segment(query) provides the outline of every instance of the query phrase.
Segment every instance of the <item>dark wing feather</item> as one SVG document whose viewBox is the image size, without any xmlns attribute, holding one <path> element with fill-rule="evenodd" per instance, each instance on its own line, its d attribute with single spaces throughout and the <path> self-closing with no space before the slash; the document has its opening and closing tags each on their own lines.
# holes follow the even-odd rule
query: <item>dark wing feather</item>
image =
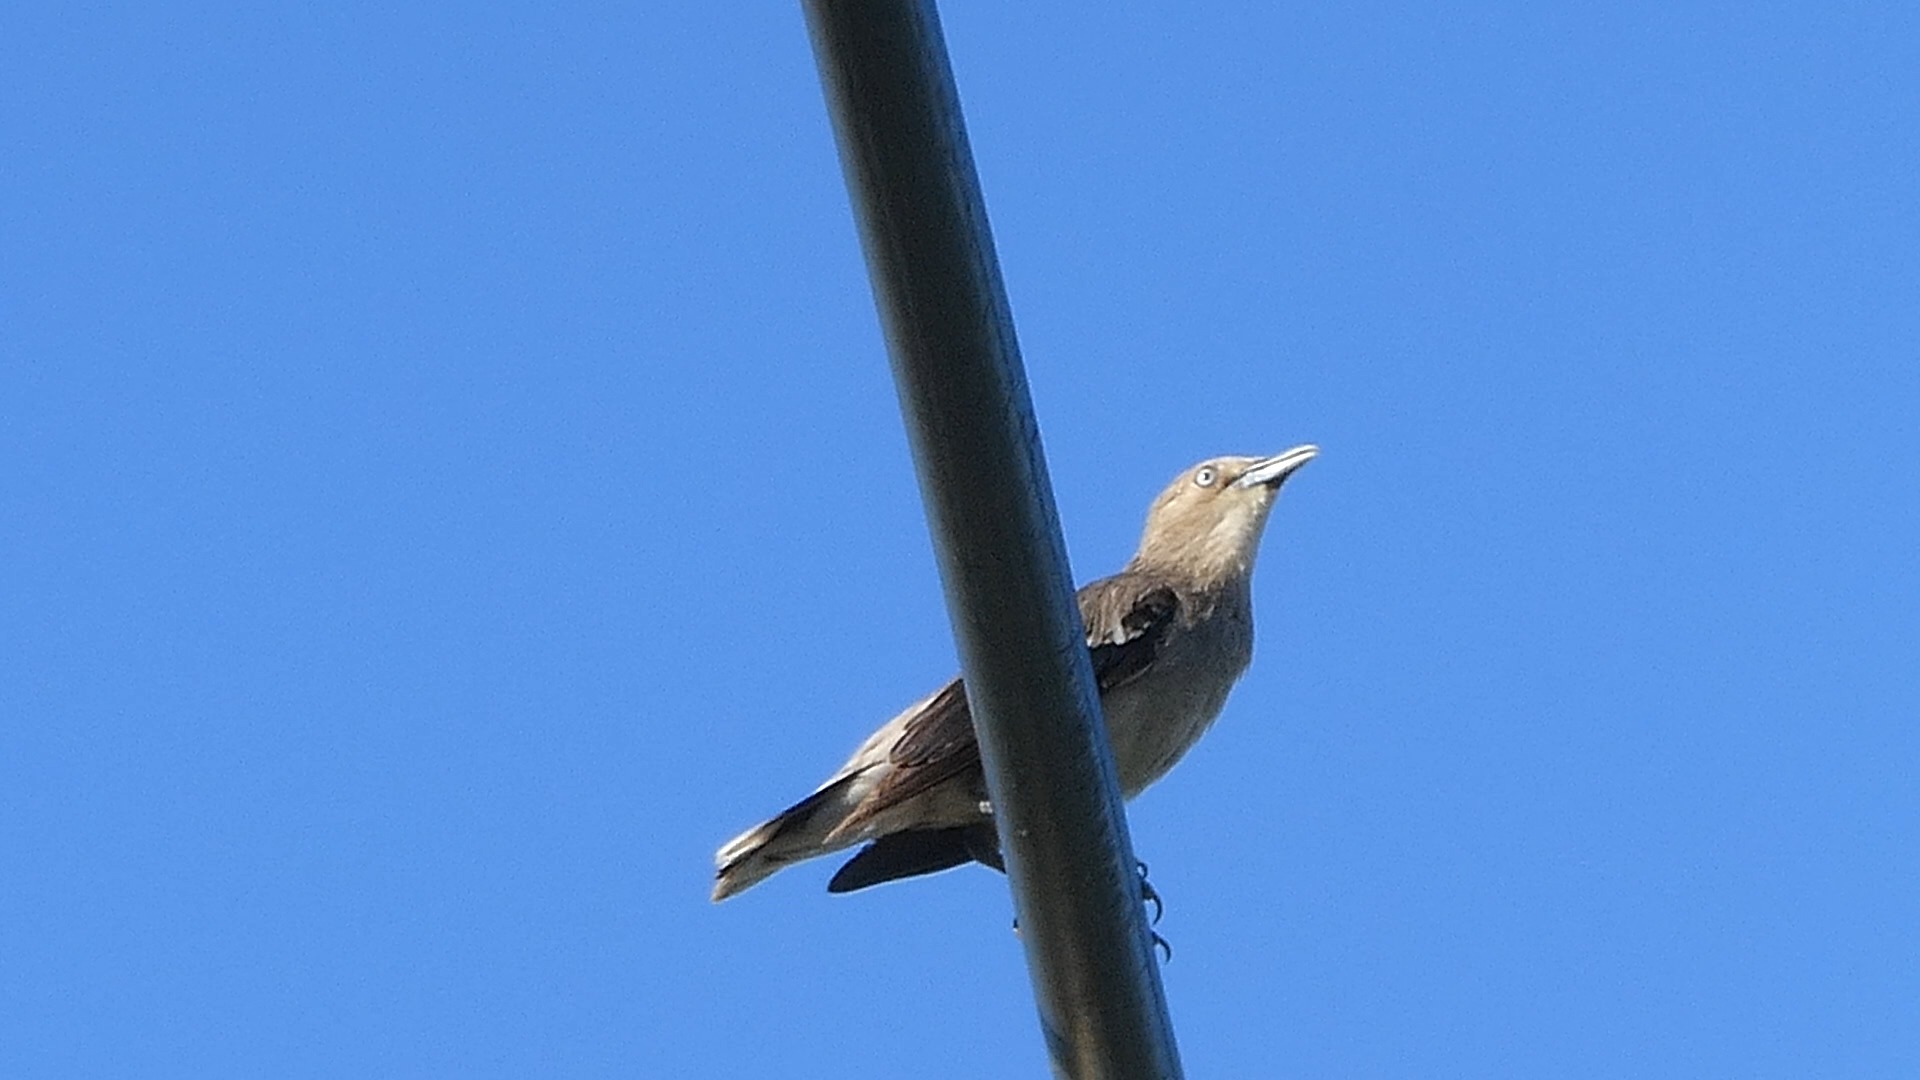
<svg viewBox="0 0 1920 1080">
<path fill-rule="evenodd" d="M 890 750 L 888 760 L 894 768 L 835 829 L 836 834 L 853 834 L 870 819 L 952 778 L 980 769 L 979 754 L 962 680 L 956 679 L 932 697 L 919 713 L 907 721 L 901 736 Z"/>
<path fill-rule="evenodd" d="M 969 708 L 962 681 L 955 679 L 930 699 L 921 712 L 908 721 L 901 736 L 889 753 L 889 761 L 897 767 L 915 769 L 933 766 L 958 756 L 977 754 Z"/>
<path fill-rule="evenodd" d="M 1125 573 L 1087 585 L 1078 595 L 1097 687 L 1102 694 L 1139 676 L 1151 665 L 1164 634 L 1179 616 L 1179 595 L 1162 582 Z M 952 778 L 980 768 L 979 753 L 962 680 L 956 679 L 933 697 L 909 722 L 888 756 L 894 770 L 835 831 L 852 831 L 861 823 Z"/>
<path fill-rule="evenodd" d="M 910 830 L 885 836 L 865 847 L 837 871 L 828 885 L 828 892 L 842 893 L 897 879 L 928 874 L 958 866 L 970 861 L 978 861 L 1004 872 L 993 824 L 989 821 L 973 825 L 940 829 Z"/>
<path fill-rule="evenodd" d="M 1181 610 L 1178 595 L 1171 587 L 1123 574 L 1083 588 L 1080 595 L 1096 683 L 1102 695 L 1134 679 L 1150 667 L 1168 628 L 1174 624 Z"/>
</svg>

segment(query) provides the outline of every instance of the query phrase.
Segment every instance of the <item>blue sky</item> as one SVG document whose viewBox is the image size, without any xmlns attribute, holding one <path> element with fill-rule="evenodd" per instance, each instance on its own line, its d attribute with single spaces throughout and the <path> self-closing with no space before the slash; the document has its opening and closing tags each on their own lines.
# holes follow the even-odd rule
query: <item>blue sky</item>
<svg viewBox="0 0 1920 1080">
<path fill-rule="evenodd" d="M 799 11 L 791 4 L 292 8 L 109 4 L 0 15 L 0 720 L 0 1072 L 16 1077 L 1040 1076 L 1044 1058 L 1002 879 L 975 868 L 841 898 L 824 894 L 830 864 L 799 867 L 718 908 L 705 900 L 714 846 L 816 784 L 875 723 L 952 673 L 953 651 L 853 228 Z M 1275 513 L 1256 583 L 1257 660 L 1202 746 L 1132 810 L 1134 838 L 1168 904 L 1166 988 L 1191 1076 L 1887 1076 L 1919 1073 L 1920 741 L 1920 140 L 1920 21 L 1909 4 L 1616 4 L 1593 10 L 1365 3 L 1333 9 L 947 4 L 946 25 L 1078 577 L 1103 575 L 1127 558 L 1150 496 L 1194 459 L 1321 443 Z"/>
</svg>

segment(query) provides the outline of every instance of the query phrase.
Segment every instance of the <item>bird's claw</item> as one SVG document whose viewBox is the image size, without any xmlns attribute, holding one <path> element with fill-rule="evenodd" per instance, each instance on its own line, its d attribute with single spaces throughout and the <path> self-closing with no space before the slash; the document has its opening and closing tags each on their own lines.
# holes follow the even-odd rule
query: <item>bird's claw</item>
<svg viewBox="0 0 1920 1080">
<path fill-rule="evenodd" d="M 1148 880 L 1149 869 L 1145 861 L 1135 860 L 1143 904 L 1151 904 L 1153 909 L 1149 930 L 1153 947 L 1163 955 L 1163 962 L 1171 962 L 1173 951 L 1170 942 L 1150 928 L 1159 922 L 1164 912 L 1164 902 Z M 1022 936 L 1018 916 L 1013 921 L 1012 930 L 1016 937 Z"/>
<path fill-rule="evenodd" d="M 1161 953 L 1163 963 L 1169 963 L 1173 955 L 1173 950 L 1168 940 L 1150 928 L 1149 931 L 1152 947 Z M 1014 935 L 1018 938 L 1022 936 L 1019 921 L 1015 918 L 1012 928 Z"/>
<path fill-rule="evenodd" d="M 1143 861 L 1136 860 L 1142 901 L 1153 906 L 1153 913 L 1149 922 L 1153 925 L 1157 925 L 1164 913 L 1163 901 L 1148 879 L 1148 865 Z"/>
<path fill-rule="evenodd" d="M 1150 869 L 1144 861 L 1136 860 L 1142 902 L 1152 906 L 1149 930 L 1153 947 L 1162 953 L 1163 963 L 1171 961 L 1173 952 L 1170 942 L 1151 928 L 1160 921 L 1164 913 L 1164 905 L 1161 897 L 1151 884 L 1148 877 Z"/>
</svg>

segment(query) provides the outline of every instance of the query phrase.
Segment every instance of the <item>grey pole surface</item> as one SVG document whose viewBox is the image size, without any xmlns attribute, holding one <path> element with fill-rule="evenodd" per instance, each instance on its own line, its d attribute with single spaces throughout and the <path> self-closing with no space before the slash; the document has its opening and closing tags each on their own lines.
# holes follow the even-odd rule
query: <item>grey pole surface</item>
<svg viewBox="0 0 1920 1080">
<path fill-rule="evenodd" d="M 884 329 L 933 538 L 1044 1033 L 1056 1076 L 1080 1078 L 1177 1078 L 1181 1073 L 1118 787 L 1024 372 L 935 8 L 931 0 L 803 0 Z"/>
</svg>

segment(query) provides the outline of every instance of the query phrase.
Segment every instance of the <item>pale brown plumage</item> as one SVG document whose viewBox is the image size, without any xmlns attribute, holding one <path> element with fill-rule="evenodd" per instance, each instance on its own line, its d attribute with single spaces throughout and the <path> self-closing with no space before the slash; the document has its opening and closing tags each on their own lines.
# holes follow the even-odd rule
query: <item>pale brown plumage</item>
<svg viewBox="0 0 1920 1080">
<path fill-rule="evenodd" d="M 1262 532 L 1282 482 L 1317 453 L 1317 447 L 1303 446 L 1267 458 L 1229 457 L 1202 462 L 1181 474 L 1153 503 L 1137 554 L 1121 572 L 1080 589 L 1078 602 L 1124 795 L 1130 798 L 1163 775 L 1208 728 L 1252 656 L 1250 577 Z M 964 689 L 958 678 L 882 725 L 814 794 L 726 844 L 718 851 L 713 900 L 725 899 L 791 863 L 867 843 L 833 878 L 829 890 L 841 892 L 976 861 L 1003 869 Z"/>
</svg>

